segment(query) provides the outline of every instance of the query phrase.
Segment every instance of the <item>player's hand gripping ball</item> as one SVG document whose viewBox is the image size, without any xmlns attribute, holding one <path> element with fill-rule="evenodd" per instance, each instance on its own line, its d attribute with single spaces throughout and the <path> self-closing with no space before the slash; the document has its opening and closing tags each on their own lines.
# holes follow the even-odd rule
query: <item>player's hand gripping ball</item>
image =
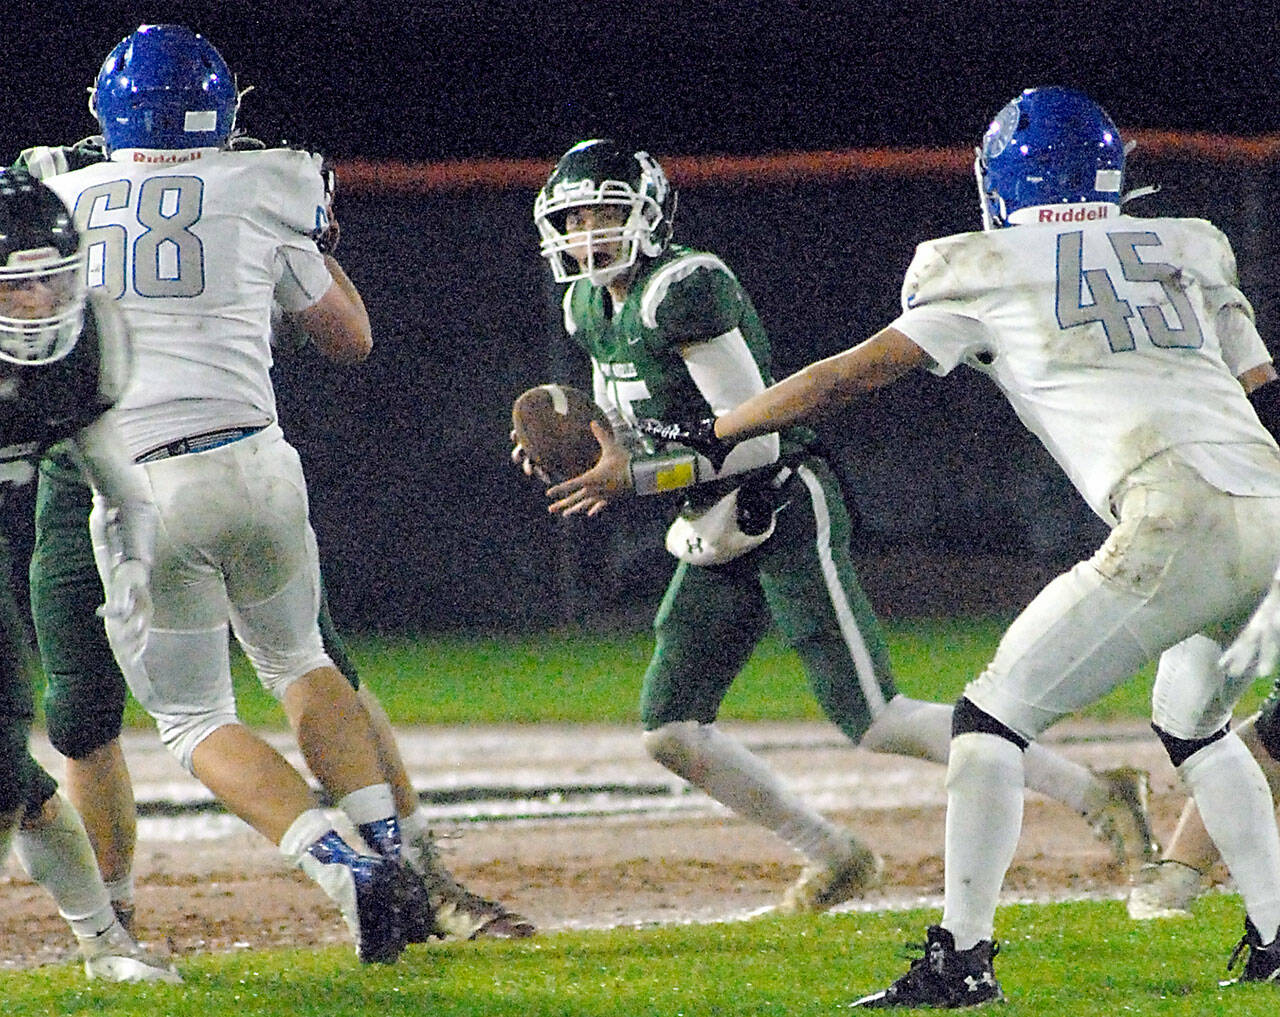
<svg viewBox="0 0 1280 1017">
<path fill-rule="evenodd" d="M 559 482 L 579 475 L 596 464 L 601 454 L 600 444 L 590 430 L 590 422 L 594 420 L 609 428 L 606 416 L 586 392 L 570 386 L 547 384 L 527 390 L 516 399 L 512 409 L 512 435 L 517 447 L 512 457 L 517 461 L 526 460 L 532 469 L 526 471 L 548 482 Z"/>
</svg>

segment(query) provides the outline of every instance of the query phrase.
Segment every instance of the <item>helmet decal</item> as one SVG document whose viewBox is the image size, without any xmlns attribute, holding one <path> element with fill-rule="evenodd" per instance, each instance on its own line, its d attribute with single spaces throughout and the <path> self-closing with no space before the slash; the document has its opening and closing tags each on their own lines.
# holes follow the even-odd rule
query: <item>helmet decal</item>
<svg viewBox="0 0 1280 1017">
<path fill-rule="evenodd" d="M 1003 108 L 993 120 L 984 136 L 982 148 L 983 154 L 989 159 L 999 156 L 1008 146 L 1018 125 L 1019 113 L 1015 105 L 1011 104 Z"/>
</svg>

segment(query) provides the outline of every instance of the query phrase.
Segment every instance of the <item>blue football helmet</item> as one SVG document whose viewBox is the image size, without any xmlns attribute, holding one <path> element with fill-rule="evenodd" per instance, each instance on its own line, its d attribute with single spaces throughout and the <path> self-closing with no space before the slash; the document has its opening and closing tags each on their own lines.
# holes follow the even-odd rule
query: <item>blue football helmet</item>
<svg viewBox="0 0 1280 1017">
<path fill-rule="evenodd" d="M 78 232 L 66 207 L 54 192 L 23 169 L 0 170 L 0 361 L 25 366 L 39 366 L 64 358 L 76 345 L 82 329 L 86 292 L 84 281 L 84 259 Z"/>
<path fill-rule="evenodd" d="M 1126 148 L 1112 120 L 1102 108 L 1083 93 L 1069 88 L 1053 86 L 1028 89 L 1001 109 L 987 129 L 977 153 L 975 168 L 985 230 L 1009 226 L 1012 213 L 1031 206 L 1089 202 L 1121 203 Z"/>
<path fill-rule="evenodd" d="M 181 25 L 143 25 L 120 42 L 105 59 L 90 95 L 89 108 L 99 123 L 108 152 L 123 148 L 176 149 L 223 146 L 231 135 L 240 98 L 233 74 L 217 50 L 203 37 Z"/>
</svg>

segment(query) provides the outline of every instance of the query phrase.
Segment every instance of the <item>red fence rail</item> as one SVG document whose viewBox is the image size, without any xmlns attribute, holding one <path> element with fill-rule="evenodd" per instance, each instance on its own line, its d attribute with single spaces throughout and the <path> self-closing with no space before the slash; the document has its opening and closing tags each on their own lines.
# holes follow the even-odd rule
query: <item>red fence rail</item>
<svg viewBox="0 0 1280 1017">
<path fill-rule="evenodd" d="M 747 156 L 664 156 L 662 160 L 673 182 L 684 188 L 706 184 L 813 182 L 869 173 L 881 173 L 905 176 L 948 175 L 972 172 L 973 150 L 961 148 L 873 148 L 838 151 L 797 152 Z M 355 160 L 337 163 L 344 193 L 409 195 L 482 189 L 537 188 L 546 180 L 553 159 L 482 160 L 478 159 L 425 163 Z M 1211 134 L 1140 130 L 1131 133 L 1143 153 L 1163 157 L 1192 157 L 1220 163 L 1267 163 L 1280 160 L 1280 135 L 1245 138 Z"/>
</svg>

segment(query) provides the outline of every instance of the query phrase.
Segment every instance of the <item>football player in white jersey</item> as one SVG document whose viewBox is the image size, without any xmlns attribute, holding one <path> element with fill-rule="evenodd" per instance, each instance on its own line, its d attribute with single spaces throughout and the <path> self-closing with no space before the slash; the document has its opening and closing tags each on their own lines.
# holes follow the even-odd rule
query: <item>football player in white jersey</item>
<svg viewBox="0 0 1280 1017">
<path fill-rule="evenodd" d="M 406 944 L 406 911 L 420 886 L 404 869 L 392 790 L 380 774 L 369 718 L 323 648 L 317 624 L 319 574 L 303 473 L 277 422 L 271 379 L 270 315 L 274 298 L 299 319 L 321 353 L 339 362 L 358 363 L 372 349 L 369 322 L 359 295 L 334 261 L 321 255 L 313 238 L 326 227 L 325 192 L 319 157 L 293 150 L 228 150 L 239 98 L 234 77 L 211 43 L 180 25 L 142 26 L 114 48 L 102 65 L 90 103 L 102 130 L 108 161 L 49 178 L 48 184 L 67 202 L 86 239 L 88 287 L 115 300 L 135 336 L 136 373 L 117 408 L 128 451 L 143 468 L 161 517 L 152 582 L 155 621 L 142 661 L 120 660 L 131 691 L 153 717 L 169 750 L 231 809 L 316 880 L 339 905 L 364 962 L 394 962 Z M 281 701 L 308 766 L 377 853 L 365 854 L 345 842 L 313 800 L 308 783 L 279 753 L 237 720 L 228 658 L 228 624 L 266 687 Z M 95 503 L 91 527 L 103 516 Z M 95 535 L 95 555 L 106 549 Z"/>
<path fill-rule="evenodd" d="M 894 381 L 917 367 L 942 375 L 963 364 L 989 376 L 1112 532 L 1096 553 L 1050 583 L 1012 623 L 989 665 L 957 702 L 947 785 L 945 904 L 941 923 L 928 929 L 925 955 L 889 988 L 856 1001 L 862 1007 L 974 1006 L 1003 998 L 993 970 L 995 909 L 1022 825 L 1023 750 L 1056 719 L 1092 703 L 1175 643 L 1187 650 L 1178 665 L 1162 668 L 1153 689 L 1152 724 L 1195 800 L 1245 902 L 1244 981 L 1271 980 L 1280 969 L 1280 839 L 1264 774 L 1228 722 L 1245 682 L 1229 679 L 1189 636 L 1232 636 L 1269 584 L 1280 534 L 1280 453 L 1223 356 L 1224 344 L 1254 331 L 1251 308 L 1237 287 L 1234 257 L 1226 237 L 1205 220 L 1132 217 L 1122 213 L 1124 144 L 1109 116 L 1088 97 L 1069 88 L 1029 88 L 1000 111 L 986 132 L 976 162 L 984 229 L 921 244 L 904 280 L 902 315 L 863 343 L 804 369 L 717 419 L 682 427 L 689 441 L 706 447 L 776 430 Z"/>
<path fill-rule="evenodd" d="M 80 808 L 103 875 L 122 923 L 132 931 L 135 917 L 133 864 L 136 835 L 135 809 L 131 781 L 119 741 L 126 686 L 102 632 L 83 625 L 101 592 L 86 525 L 90 501 L 88 488 L 60 448 L 42 458 L 38 472 L 35 547 L 30 566 L 31 605 L 46 683 L 44 707 L 50 741 L 66 758 L 67 796 Z M 409 930 L 410 943 L 430 939 L 524 938 L 535 933 L 535 925 L 497 900 L 482 897 L 458 881 L 446 864 L 403 762 L 391 722 L 367 683 L 362 682 L 328 611 L 322 584 L 319 622 L 325 650 L 353 687 L 373 723 L 380 764 L 395 796 L 405 859 L 423 881 L 431 908 Z M 30 147 L 21 153 L 18 164 L 43 179 L 104 162 L 107 157 L 99 134 L 67 147 Z M 272 315 L 272 346 L 276 353 L 297 351 L 311 344 L 309 333 L 275 303 Z M 327 255 L 336 249 L 339 230 L 331 208 L 337 175 L 325 170 L 328 226 L 316 243 Z M 262 150 L 264 143 L 236 132 L 228 141 L 231 148 Z"/>
</svg>

